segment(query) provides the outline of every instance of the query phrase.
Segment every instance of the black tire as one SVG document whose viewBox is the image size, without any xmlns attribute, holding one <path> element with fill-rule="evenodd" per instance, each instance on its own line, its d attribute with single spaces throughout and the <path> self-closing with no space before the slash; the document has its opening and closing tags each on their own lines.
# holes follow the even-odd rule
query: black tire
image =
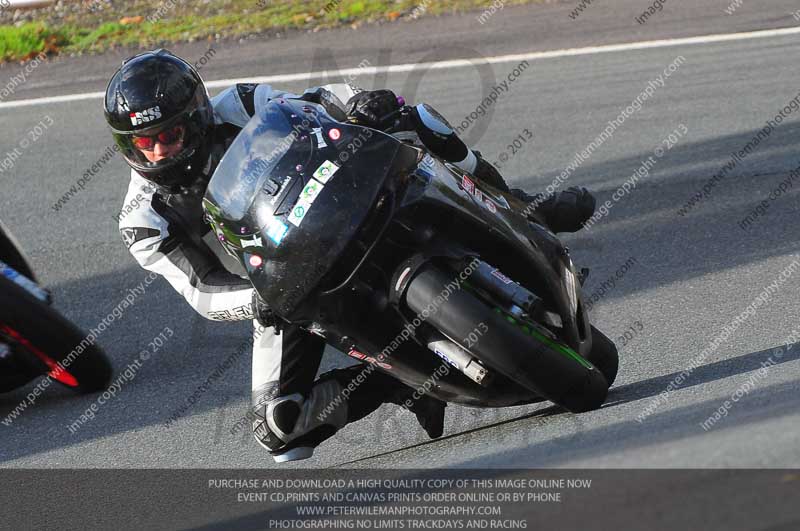
<svg viewBox="0 0 800 531">
<path fill-rule="evenodd" d="M 0 393 L 8 392 L 25 385 L 37 376 L 36 372 L 31 370 L 28 366 L 20 365 L 18 361 L 14 359 L 9 359 L 0 364 Z"/>
<path fill-rule="evenodd" d="M 608 394 L 608 383 L 600 370 L 572 350 L 541 335 L 534 337 L 466 289 L 453 290 L 443 303 L 437 304 L 451 279 L 437 268 L 427 265 L 409 283 L 405 298 L 410 309 L 426 318 L 426 322 L 439 330 L 493 369 L 539 395 L 574 413 L 600 408 Z M 467 337 L 474 332 L 479 323 L 486 324 L 478 342 L 467 341 Z M 427 310 L 431 305 L 438 309 L 432 314 Z"/>
<path fill-rule="evenodd" d="M 12 235 L 0 221 L 0 261 L 4 262 L 23 275 L 32 280 L 36 281 L 35 275 L 26 258 L 22 253 L 18 244 Z"/>
<path fill-rule="evenodd" d="M 67 371 L 78 383 L 74 386 L 63 384 L 78 393 L 92 393 L 106 389 L 110 382 L 113 372 L 112 366 L 99 346 L 86 340 L 87 336 L 52 308 L 30 294 L 6 278 L 0 276 L 0 327 L 7 327 L 23 338 L 23 340 L 56 363 L 62 363 Z M 34 374 L 47 374 L 51 369 L 28 348 L 18 343 L 14 348 L 16 363 L 26 367 Z M 70 362 L 67 357 L 84 341 L 85 348 Z"/>
<path fill-rule="evenodd" d="M 613 341 L 592 325 L 591 327 L 592 337 L 592 350 L 586 358 L 603 373 L 610 388 L 615 381 L 617 376 L 619 364 L 619 357 L 617 348 Z"/>
</svg>

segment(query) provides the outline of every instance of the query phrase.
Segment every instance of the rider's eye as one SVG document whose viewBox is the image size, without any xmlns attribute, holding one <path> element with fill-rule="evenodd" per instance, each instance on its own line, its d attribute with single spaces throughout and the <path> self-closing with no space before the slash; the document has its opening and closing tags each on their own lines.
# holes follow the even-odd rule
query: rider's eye
<svg viewBox="0 0 800 531">
<path fill-rule="evenodd" d="M 144 150 L 151 150 L 154 148 L 155 142 L 152 137 L 133 137 L 133 144 L 137 149 Z"/>
<path fill-rule="evenodd" d="M 132 141 L 134 146 L 139 150 L 150 151 L 154 149 L 156 141 L 164 145 L 171 145 L 183 139 L 184 127 L 179 125 L 161 132 L 154 136 L 134 136 Z"/>
</svg>

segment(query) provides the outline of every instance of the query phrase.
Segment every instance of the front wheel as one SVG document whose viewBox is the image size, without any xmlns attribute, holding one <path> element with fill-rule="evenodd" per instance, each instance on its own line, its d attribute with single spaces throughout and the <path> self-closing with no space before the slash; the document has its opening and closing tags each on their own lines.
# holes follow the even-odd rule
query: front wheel
<svg viewBox="0 0 800 531">
<path fill-rule="evenodd" d="M 10 346 L 15 355 L 16 363 L 23 367 L 22 371 L 31 374 L 46 374 L 63 385 L 79 393 L 90 393 L 100 391 L 107 387 L 112 377 L 112 367 L 104 353 L 89 336 L 85 336 L 78 328 L 54 310 L 6 278 L 0 276 L 0 342 Z"/>
<path fill-rule="evenodd" d="M 597 367 L 567 346 L 517 322 L 513 319 L 500 313 L 466 288 L 452 291 L 444 302 L 439 303 L 452 279 L 434 267 L 428 264 L 408 284 L 405 300 L 410 309 L 426 318 L 427 322 L 491 368 L 539 395 L 575 413 L 599 408 L 606 399 L 609 385 L 603 372 Z M 430 308 L 436 308 L 432 315 Z"/>
<path fill-rule="evenodd" d="M 593 325 L 591 325 L 592 341 L 592 349 L 586 358 L 601 371 L 605 377 L 609 387 L 615 382 L 618 372 L 619 360 L 618 351 L 613 341 L 600 331 Z"/>
</svg>

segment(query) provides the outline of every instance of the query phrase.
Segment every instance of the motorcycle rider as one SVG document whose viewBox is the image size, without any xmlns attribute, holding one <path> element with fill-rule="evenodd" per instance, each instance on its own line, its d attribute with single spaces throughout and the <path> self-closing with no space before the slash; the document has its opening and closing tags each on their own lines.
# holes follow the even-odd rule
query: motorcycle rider
<svg viewBox="0 0 800 531">
<path fill-rule="evenodd" d="M 431 439 L 442 435 L 445 403 L 428 396 L 409 402 L 414 390 L 379 372 L 372 372 L 357 386 L 351 385 L 364 367 L 357 366 L 327 372 L 315 380 L 325 345 L 324 339 L 296 326 L 279 322 L 217 243 L 203 213 L 201 202 L 207 184 L 223 154 L 249 119 L 273 98 L 299 99 L 324 106 L 334 118 L 384 130 L 391 127 L 396 136 L 423 143 L 431 152 L 503 191 L 510 190 L 496 169 L 461 141 L 446 121 L 427 104 L 418 105 L 401 121 L 390 117 L 401 107 L 397 97 L 389 90 L 365 91 L 352 96 L 345 107 L 331 91 L 323 87 L 310 88 L 300 95 L 274 89 L 266 84 L 236 84 L 210 99 L 201 77 L 191 65 L 166 50 L 157 50 L 130 57 L 110 79 L 105 96 L 104 112 L 117 146 L 133 172 L 119 223 L 120 232 L 130 252 L 142 267 L 162 275 L 202 317 L 219 321 L 253 319 L 252 415 L 254 437 L 279 462 L 310 457 L 315 447 L 348 423 L 361 419 L 388 401 L 412 411 Z M 536 211 L 556 231 L 576 231 L 594 212 L 594 198 L 584 189 L 570 189 L 546 198 L 530 196 L 518 189 L 511 192 L 525 201 L 536 201 Z M 345 401 L 341 397 L 343 388 L 354 388 Z"/>
</svg>

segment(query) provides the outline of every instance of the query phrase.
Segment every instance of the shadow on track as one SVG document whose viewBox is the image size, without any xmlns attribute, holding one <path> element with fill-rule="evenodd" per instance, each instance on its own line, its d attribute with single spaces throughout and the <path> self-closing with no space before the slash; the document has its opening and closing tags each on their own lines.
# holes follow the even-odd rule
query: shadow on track
<svg viewBox="0 0 800 531">
<path fill-rule="evenodd" d="M 774 356 L 774 348 L 713 362 L 696 368 L 691 373 L 677 389 L 689 388 L 725 378 L 758 370 L 762 367 L 762 363 Z M 609 400 L 603 407 L 603 409 L 659 395 L 667 389 L 668 385 L 681 375 L 683 371 L 678 371 L 673 373 L 623 385 L 612 389 L 609 396 Z M 781 358 L 774 363 L 773 367 L 778 367 L 784 363 L 800 359 L 800 342 L 787 346 Z"/>
<path fill-rule="evenodd" d="M 713 176 L 728 162 L 732 151 L 741 149 L 758 133 L 757 129 L 734 135 L 722 135 L 710 141 L 681 142 L 666 153 L 630 193 L 614 204 L 609 213 L 589 230 L 562 236 L 572 250 L 576 263 L 590 268 L 592 273 L 584 289 L 587 294 L 598 284 L 611 275 L 631 256 L 639 261 L 612 290 L 611 298 L 618 298 L 645 289 L 655 288 L 797 252 L 800 248 L 798 237 L 800 233 L 800 182 L 795 181 L 794 186 L 770 205 L 765 215 L 757 219 L 747 231 L 737 225 L 800 163 L 796 140 L 800 132 L 800 123 L 785 123 L 712 189 L 710 196 L 699 203 L 685 216 L 678 215 L 678 210 Z M 588 163 L 572 175 L 561 188 L 584 185 L 596 194 L 598 207 L 609 199 L 651 153 L 642 153 L 636 156 L 595 164 Z M 539 184 L 526 186 L 530 191 L 537 191 L 552 182 L 557 174 L 523 180 Z M 673 122 L 677 123 L 682 119 L 676 115 Z"/>
<path fill-rule="evenodd" d="M 611 454 L 685 438 L 705 435 L 702 425 L 726 399 L 717 398 L 654 414 L 640 424 L 633 419 L 598 428 L 585 430 L 566 436 L 544 441 L 522 448 L 505 451 L 462 462 L 456 466 L 465 468 L 512 467 L 522 463 L 532 467 L 558 467 L 568 460 L 572 462 L 605 454 Z M 795 414 L 800 406 L 800 397 L 797 392 L 798 382 L 792 381 L 759 388 L 751 392 L 730 410 L 728 415 L 708 431 L 726 430 L 747 424 Z M 542 461 L 542 456 L 547 456 L 546 460 Z"/>
</svg>

